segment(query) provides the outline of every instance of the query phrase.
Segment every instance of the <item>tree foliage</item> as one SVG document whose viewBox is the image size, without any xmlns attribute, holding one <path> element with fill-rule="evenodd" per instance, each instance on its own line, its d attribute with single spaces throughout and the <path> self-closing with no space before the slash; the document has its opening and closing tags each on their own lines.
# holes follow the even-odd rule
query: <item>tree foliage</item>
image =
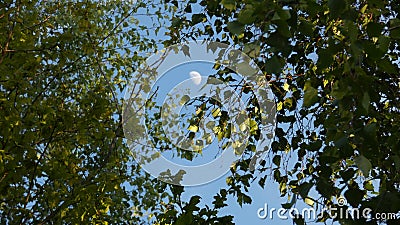
<svg viewBox="0 0 400 225">
<path fill-rule="evenodd" d="M 252 203 L 247 189 L 254 180 L 263 188 L 269 175 L 279 184 L 281 196 L 291 196 L 293 200 L 282 207 L 290 208 L 299 199 L 313 206 L 338 207 L 337 199 L 344 196 L 349 204 L 343 207 L 370 208 L 375 212 L 399 212 L 400 152 L 400 99 L 399 58 L 400 18 L 398 1 L 388 0 L 325 0 L 321 1 L 307 0 L 296 1 L 286 0 L 193 0 L 187 1 L 165 0 L 160 6 L 148 1 L 134 5 L 123 1 L 104 2 L 98 1 L 71 2 L 35 1 L 4 1 L 0 3 L 0 200 L 0 222 L 4 224 L 74 224 L 78 223 L 129 224 L 233 224 L 231 216 L 219 216 L 218 211 L 225 206 L 229 195 L 235 196 L 239 205 Z M 233 45 L 254 59 L 263 72 L 275 95 L 277 119 L 276 135 L 269 155 L 258 170 L 261 175 L 256 177 L 249 167 L 250 157 L 244 158 L 231 168 L 226 187 L 215 194 L 212 206 L 200 207 L 201 196 L 192 196 L 188 203 L 181 200 L 184 187 L 168 185 L 151 178 L 135 164 L 123 139 L 122 124 L 122 102 L 119 95 L 147 53 L 159 47 L 148 32 L 167 36 L 161 41 L 164 46 L 191 40 L 207 39 Z M 342 224 L 376 224 L 382 221 L 372 219 L 335 218 Z M 254 124 L 246 151 L 251 156 L 258 139 L 257 124 Z M 222 67 L 215 77 L 227 83 L 232 82 L 230 71 Z M 250 99 L 249 113 L 257 123 L 258 104 Z M 155 27 L 142 26 L 138 19 L 143 14 Z M 251 90 L 243 83 L 242 90 L 251 95 Z M 398 219 L 383 221 L 388 224 L 398 224 Z M 227 126 L 221 127 L 219 132 L 225 135 Z M 216 113 L 216 117 L 223 122 L 227 119 Z M 300 218 L 293 221 L 301 225 L 305 221 Z M 320 222 L 330 219 L 325 215 Z"/>
<path fill-rule="evenodd" d="M 399 67 L 399 7 L 397 1 L 363 1 L 341 0 L 315 1 L 225 0 L 221 1 L 205 0 L 186 3 L 167 1 L 178 8 L 179 22 L 169 28 L 176 30 L 167 43 L 196 39 L 207 39 L 234 45 L 253 58 L 264 73 L 276 97 L 278 125 L 270 156 L 259 170 L 263 176 L 254 177 L 245 159 L 237 163 L 227 181 L 227 193 L 236 195 L 239 204 L 252 202 L 244 197 L 250 180 L 255 179 L 263 187 L 268 176 L 273 176 L 274 180 L 279 183 L 282 196 L 293 196 L 294 200 L 283 206 L 289 208 L 300 198 L 311 206 L 339 207 L 337 199 L 344 196 L 349 204 L 343 207 L 370 208 L 375 212 L 398 212 L 400 208 L 399 201 L 399 172 L 400 168 L 399 153 L 400 98 Z M 382 221 L 374 219 L 335 218 L 344 224 L 375 224 Z M 228 70 L 216 77 L 226 81 L 230 75 Z M 389 224 L 396 224 L 398 219 L 383 221 Z M 298 158 L 294 164 L 290 163 L 291 156 Z M 190 14 L 187 9 L 202 8 Z M 311 196 L 310 190 L 315 190 L 317 196 Z M 304 220 L 296 219 L 295 223 L 302 224 Z M 329 219 L 326 214 L 319 222 Z"/>
<path fill-rule="evenodd" d="M 116 224 L 120 223 L 143 224 L 158 210 L 163 210 L 162 199 L 168 201 L 168 195 L 164 190 L 166 186 L 143 173 L 133 161 L 129 149 L 124 145 L 121 118 L 121 100 L 119 95 L 129 77 L 146 54 L 154 49 L 155 42 L 146 37 L 146 28 L 139 26 L 135 15 L 140 11 L 152 10 L 157 12 L 157 6 L 150 3 L 134 5 L 123 1 L 104 2 L 98 1 L 77 2 L 73 1 L 1 1 L 0 6 L 0 127 L 0 224 Z M 145 214 L 149 210 L 152 214 Z"/>
</svg>

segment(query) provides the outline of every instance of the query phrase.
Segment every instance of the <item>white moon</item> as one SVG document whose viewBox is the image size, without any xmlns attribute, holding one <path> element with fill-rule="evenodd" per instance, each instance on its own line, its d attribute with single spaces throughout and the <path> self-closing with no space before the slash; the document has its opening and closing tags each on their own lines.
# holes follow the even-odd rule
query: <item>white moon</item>
<svg viewBox="0 0 400 225">
<path fill-rule="evenodd" d="M 199 85 L 201 82 L 201 76 L 199 72 L 195 71 L 191 71 L 189 74 L 191 78 L 191 79 L 195 85 Z"/>
</svg>

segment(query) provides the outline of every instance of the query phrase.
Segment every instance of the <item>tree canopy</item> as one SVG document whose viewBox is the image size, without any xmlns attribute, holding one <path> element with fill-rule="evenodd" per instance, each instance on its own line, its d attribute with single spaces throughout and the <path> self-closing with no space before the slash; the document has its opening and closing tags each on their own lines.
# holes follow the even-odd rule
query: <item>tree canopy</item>
<svg viewBox="0 0 400 225">
<path fill-rule="evenodd" d="M 0 143 L 0 223 L 5 224 L 112 224 L 125 223 L 138 224 L 143 223 L 143 213 L 148 209 L 157 210 L 161 198 L 168 197 L 156 189 L 163 188 L 163 184 L 157 185 L 134 164 L 130 163 L 131 153 L 123 143 L 123 133 L 121 125 L 121 105 L 118 93 L 134 69 L 140 62 L 144 56 L 154 48 L 155 42 L 145 37 L 144 27 L 136 26 L 138 22 L 132 15 L 140 8 L 150 9 L 156 5 L 134 5 L 115 0 L 113 4 L 91 1 L 81 2 L 65 1 L 1 1 L 0 6 L 0 77 L 0 114 L 1 120 Z M 126 185 L 133 187 L 127 191 Z"/>
<path fill-rule="evenodd" d="M 217 212 L 225 207 L 228 196 L 234 196 L 239 205 L 252 203 L 252 196 L 247 192 L 250 185 L 264 186 L 270 176 L 278 183 L 281 196 L 291 196 L 292 200 L 282 206 L 289 209 L 299 200 L 313 207 L 350 208 L 369 208 L 376 212 L 400 212 L 400 82 L 399 71 L 400 7 L 397 1 L 363 0 L 298 0 L 193 0 L 187 1 L 165 0 L 157 3 L 141 1 L 136 4 L 126 1 L 3 1 L 0 5 L 0 125 L 0 223 L 9 224 L 233 224 L 233 215 L 221 216 Z M 267 156 L 255 172 L 250 169 L 251 157 L 244 157 L 231 167 L 225 187 L 215 194 L 212 205 L 200 208 L 201 196 L 193 196 L 186 202 L 180 198 L 186 188 L 165 183 L 146 174 L 135 161 L 124 138 L 123 125 L 123 100 L 120 95 L 149 54 L 157 49 L 194 40 L 205 40 L 224 43 L 242 51 L 254 60 L 274 95 L 277 113 L 275 135 Z M 255 94 L 247 84 L 240 84 L 240 90 L 249 95 L 247 110 L 250 120 L 250 130 L 245 156 L 254 154 L 260 135 L 260 105 Z M 161 126 L 161 114 L 154 113 L 147 118 L 150 137 L 165 151 L 173 150 L 162 132 L 158 132 Z M 398 224 L 399 218 L 387 219 L 342 217 L 333 219 L 343 224 Z M 213 131 L 223 139 L 229 137 L 230 131 L 222 112 L 210 112 L 222 125 Z M 215 66 L 218 71 L 213 77 L 227 84 L 236 84 L 230 68 Z M 210 105 L 223 106 L 207 101 L 192 101 L 202 107 L 198 114 L 207 114 Z M 197 154 L 183 153 L 178 149 L 180 157 L 190 160 Z M 322 214 L 318 222 L 331 221 L 328 214 Z M 298 216 L 293 222 L 300 225 L 308 222 Z M 348 204 L 340 205 L 337 200 L 343 196 Z M 190 127 L 190 132 L 197 133 L 197 127 Z M 147 107 L 154 107 L 149 100 Z"/>
<path fill-rule="evenodd" d="M 262 187 L 267 177 L 271 174 L 280 185 L 281 195 L 293 195 L 311 205 L 317 204 L 333 207 L 339 205 L 334 200 L 343 195 L 349 203 L 348 207 L 371 208 L 375 212 L 399 212 L 399 115 L 399 103 L 400 91 L 398 57 L 399 6 L 396 1 L 354 1 L 340 0 L 318 1 L 225 1 L 201 1 L 197 3 L 180 4 L 175 1 L 170 1 L 182 10 L 178 22 L 173 28 L 189 31 L 171 36 L 171 41 L 204 38 L 234 45 L 253 58 L 263 71 L 276 97 L 277 109 L 277 121 L 276 136 L 271 148 L 271 153 L 261 171 L 266 171 L 272 164 L 272 172 L 256 178 Z M 240 193 L 246 193 L 242 187 L 249 187 L 249 180 L 253 178 L 246 163 L 240 163 L 227 182 L 230 186 L 229 193 L 236 193 L 240 205 Z M 341 223 L 376 224 L 376 220 L 338 218 Z M 187 15 L 194 4 L 198 4 L 203 7 L 198 13 Z M 290 165 L 286 163 L 291 155 L 297 157 L 297 163 Z M 319 196 L 308 196 L 311 189 L 315 189 Z M 227 73 L 221 73 L 219 78 L 226 79 Z M 290 208 L 295 200 L 283 206 Z M 295 223 L 302 224 L 303 219 L 296 219 Z M 395 220 L 384 221 L 394 224 Z M 329 218 L 323 217 L 321 222 Z"/>
</svg>

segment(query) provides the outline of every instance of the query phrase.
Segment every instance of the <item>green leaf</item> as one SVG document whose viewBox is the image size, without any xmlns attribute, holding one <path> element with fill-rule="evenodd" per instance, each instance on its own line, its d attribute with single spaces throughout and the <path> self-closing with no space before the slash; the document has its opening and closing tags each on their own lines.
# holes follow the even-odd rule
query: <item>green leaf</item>
<svg viewBox="0 0 400 225">
<path fill-rule="evenodd" d="M 324 179 L 321 179 L 317 181 L 316 185 L 316 189 L 322 196 L 327 197 L 331 197 L 333 194 L 335 190 L 331 183 L 330 183 Z M 332 171 L 326 171 L 325 172 L 329 173 Z"/>
<path fill-rule="evenodd" d="M 293 197 L 292 195 L 291 202 L 281 204 L 282 206 L 282 208 L 286 209 L 290 209 L 296 202 L 297 195 L 294 195 Z"/>
<path fill-rule="evenodd" d="M 284 64 L 279 58 L 278 56 L 274 55 L 270 59 L 269 58 L 265 64 L 266 69 L 267 73 L 274 74 L 280 74 L 283 68 Z"/>
<path fill-rule="evenodd" d="M 333 55 L 334 57 L 335 52 L 333 48 L 320 48 L 322 49 L 318 49 L 317 54 L 318 52 L 318 60 L 317 64 L 318 68 L 322 70 L 323 69 L 328 67 L 332 64 L 333 60 Z"/>
<path fill-rule="evenodd" d="M 227 27 L 230 32 L 234 34 L 238 35 L 244 32 L 244 25 L 237 21 L 230 21 L 232 22 L 228 22 Z"/>
<path fill-rule="evenodd" d="M 235 10 L 236 8 L 236 1 L 234 0 L 222 0 L 221 3 L 226 9 L 231 10 Z"/>
<path fill-rule="evenodd" d="M 283 87 L 283 88 L 285 91 L 289 91 L 289 89 L 290 85 L 287 83 L 285 83 Z"/>
<path fill-rule="evenodd" d="M 215 122 L 213 121 L 209 121 L 208 123 L 207 121 L 206 128 L 207 128 L 211 130 L 215 127 Z"/>
<path fill-rule="evenodd" d="M 273 163 L 277 166 L 279 167 L 280 165 L 281 160 L 281 156 L 279 155 L 275 155 L 273 158 Z"/>
<path fill-rule="evenodd" d="M 254 10 L 252 5 L 246 5 L 246 7 L 242 10 L 239 12 L 238 17 L 238 21 L 243 24 L 250 24 L 254 22 L 256 18 L 257 17 L 253 16 Z"/>
<path fill-rule="evenodd" d="M 390 33 L 390 37 L 392 37 L 394 39 L 400 39 L 400 19 L 396 18 L 390 20 L 390 27 L 391 29 Z"/>
<path fill-rule="evenodd" d="M 228 205 L 224 202 L 227 200 L 226 196 L 220 194 L 216 194 L 218 195 L 214 196 L 214 200 L 215 199 L 212 203 L 217 209 L 222 208 Z"/>
<path fill-rule="evenodd" d="M 355 158 L 354 160 L 357 166 L 361 171 L 363 173 L 364 177 L 368 177 L 370 172 L 372 168 L 372 164 L 371 163 L 365 156 L 361 155 L 356 157 Z"/>
<path fill-rule="evenodd" d="M 180 215 L 179 216 L 175 224 L 178 225 L 184 225 L 191 224 L 191 223 L 193 220 L 193 216 L 190 212 L 189 210 L 189 213 L 184 213 Z"/>
<path fill-rule="evenodd" d="M 200 201 L 201 197 L 197 195 L 193 196 L 192 196 L 189 202 L 189 205 L 196 205 L 200 203 Z"/>
<path fill-rule="evenodd" d="M 237 200 L 238 204 L 242 207 L 243 203 L 247 204 L 251 204 L 252 200 L 251 197 L 243 193 L 238 193 Z"/>
<path fill-rule="evenodd" d="M 378 66 L 379 68 L 388 73 L 393 73 L 391 74 L 397 73 L 397 71 L 393 64 L 387 59 L 383 59 L 379 61 Z"/>
<path fill-rule="evenodd" d="M 197 132 L 199 129 L 199 127 L 195 125 L 191 125 L 188 127 L 188 131 L 189 130 L 193 132 Z"/>
<path fill-rule="evenodd" d="M 318 102 L 318 90 L 316 89 L 312 86 L 310 81 L 308 81 L 305 83 L 304 90 L 304 97 L 303 106 L 306 107 L 310 107 L 316 103 Z"/>
<path fill-rule="evenodd" d="M 368 112 L 369 107 L 370 103 L 370 98 L 368 92 L 365 92 L 363 96 L 362 103 L 363 108 Z"/>
<path fill-rule="evenodd" d="M 383 30 L 383 25 L 379 23 L 374 22 L 370 22 L 369 24 L 368 22 L 367 28 L 367 32 L 368 36 L 372 38 L 373 37 L 379 37 L 381 36 L 382 28 Z"/>
<path fill-rule="evenodd" d="M 345 192 L 344 196 L 345 196 L 348 203 L 353 207 L 358 207 L 362 200 L 364 195 L 364 192 L 357 188 L 350 188 Z"/>
<path fill-rule="evenodd" d="M 183 105 L 187 103 L 185 102 L 187 102 L 190 100 L 190 96 L 189 95 L 186 95 L 182 96 L 182 97 L 179 103 L 181 104 L 179 105 Z"/>
<path fill-rule="evenodd" d="M 308 182 L 304 182 L 306 183 L 303 183 L 298 187 L 299 191 L 299 195 L 304 199 L 306 199 L 310 190 L 313 186 L 313 184 Z"/>
<path fill-rule="evenodd" d="M 251 134 L 255 134 L 258 129 L 259 129 L 258 127 L 258 123 L 254 120 L 250 119 L 249 124 L 250 128 L 250 132 Z"/>
<path fill-rule="evenodd" d="M 193 14 L 192 17 L 192 21 L 191 21 L 193 25 L 196 24 L 203 22 L 205 22 L 207 20 L 206 15 L 201 13 L 202 14 Z"/>
<path fill-rule="evenodd" d="M 221 110 L 220 108 L 216 108 L 212 110 L 212 115 L 214 118 L 218 117 L 222 115 Z"/>
<path fill-rule="evenodd" d="M 291 15 L 289 10 L 280 9 L 276 11 L 272 19 L 271 19 L 272 21 L 277 20 L 287 20 L 291 18 Z"/>
<path fill-rule="evenodd" d="M 365 181 L 363 185 L 365 190 L 372 191 L 374 191 L 374 187 L 372 181 Z"/>
<path fill-rule="evenodd" d="M 304 200 L 305 203 L 310 206 L 313 207 L 315 202 L 313 201 L 315 200 L 310 199 L 312 198 L 306 197 Z"/>
<path fill-rule="evenodd" d="M 298 28 L 299 32 L 300 32 L 305 36 L 312 36 L 313 34 L 314 29 L 315 29 L 314 27 L 309 21 L 305 20 L 301 20 L 300 24 L 299 25 L 299 30 Z"/>
<path fill-rule="evenodd" d="M 282 102 L 278 102 L 277 107 L 277 111 L 279 111 L 283 109 L 283 103 Z"/>
<path fill-rule="evenodd" d="M 305 220 L 306 219 L 302 218 L 301 214 L 293 218 L 293 222 L 297 225 L 305 225 L 306 223 L 305 224 Z"/>
<path fill-rule="evenodd" d="M 336 18 L 337 17 L 339 17 L 345 11 L 346 7 L 348 4 L 346 0 L 328 0 L 328 5 L 330 12 L 331 15 Z"/>
<path fill-rule="evenodd" d="M 248 55 L 248 56 L 253 58 L 258 56 L 260 54 L 261 46 L 258 44 L 260 43 L 249 43 L 251 44 L 246 44 L 244 47 L 243 52 Z M 240 64 L 238 66 L 238 70 L 241 71 L 248 72 L 246 73 L 241 73 L 247 75 L 251 75 L 255 73 L 253 68 L 252 68 L 247 65 L 244 66 Z"/>
<path fill-rule="evenodd" d="M 184 45 L 182 46 L 182 50 L 184 54 L 184 55 L 190 57 L 190 50 L 188 45 Z"/>
<path fill-rule="evenodd" d="M 239 128 L 241 132 L 242 130 L 242 132 L 248 129 L 249 127 L 249 120 L 248 119 L 239 124 Z"/>
</svg>

